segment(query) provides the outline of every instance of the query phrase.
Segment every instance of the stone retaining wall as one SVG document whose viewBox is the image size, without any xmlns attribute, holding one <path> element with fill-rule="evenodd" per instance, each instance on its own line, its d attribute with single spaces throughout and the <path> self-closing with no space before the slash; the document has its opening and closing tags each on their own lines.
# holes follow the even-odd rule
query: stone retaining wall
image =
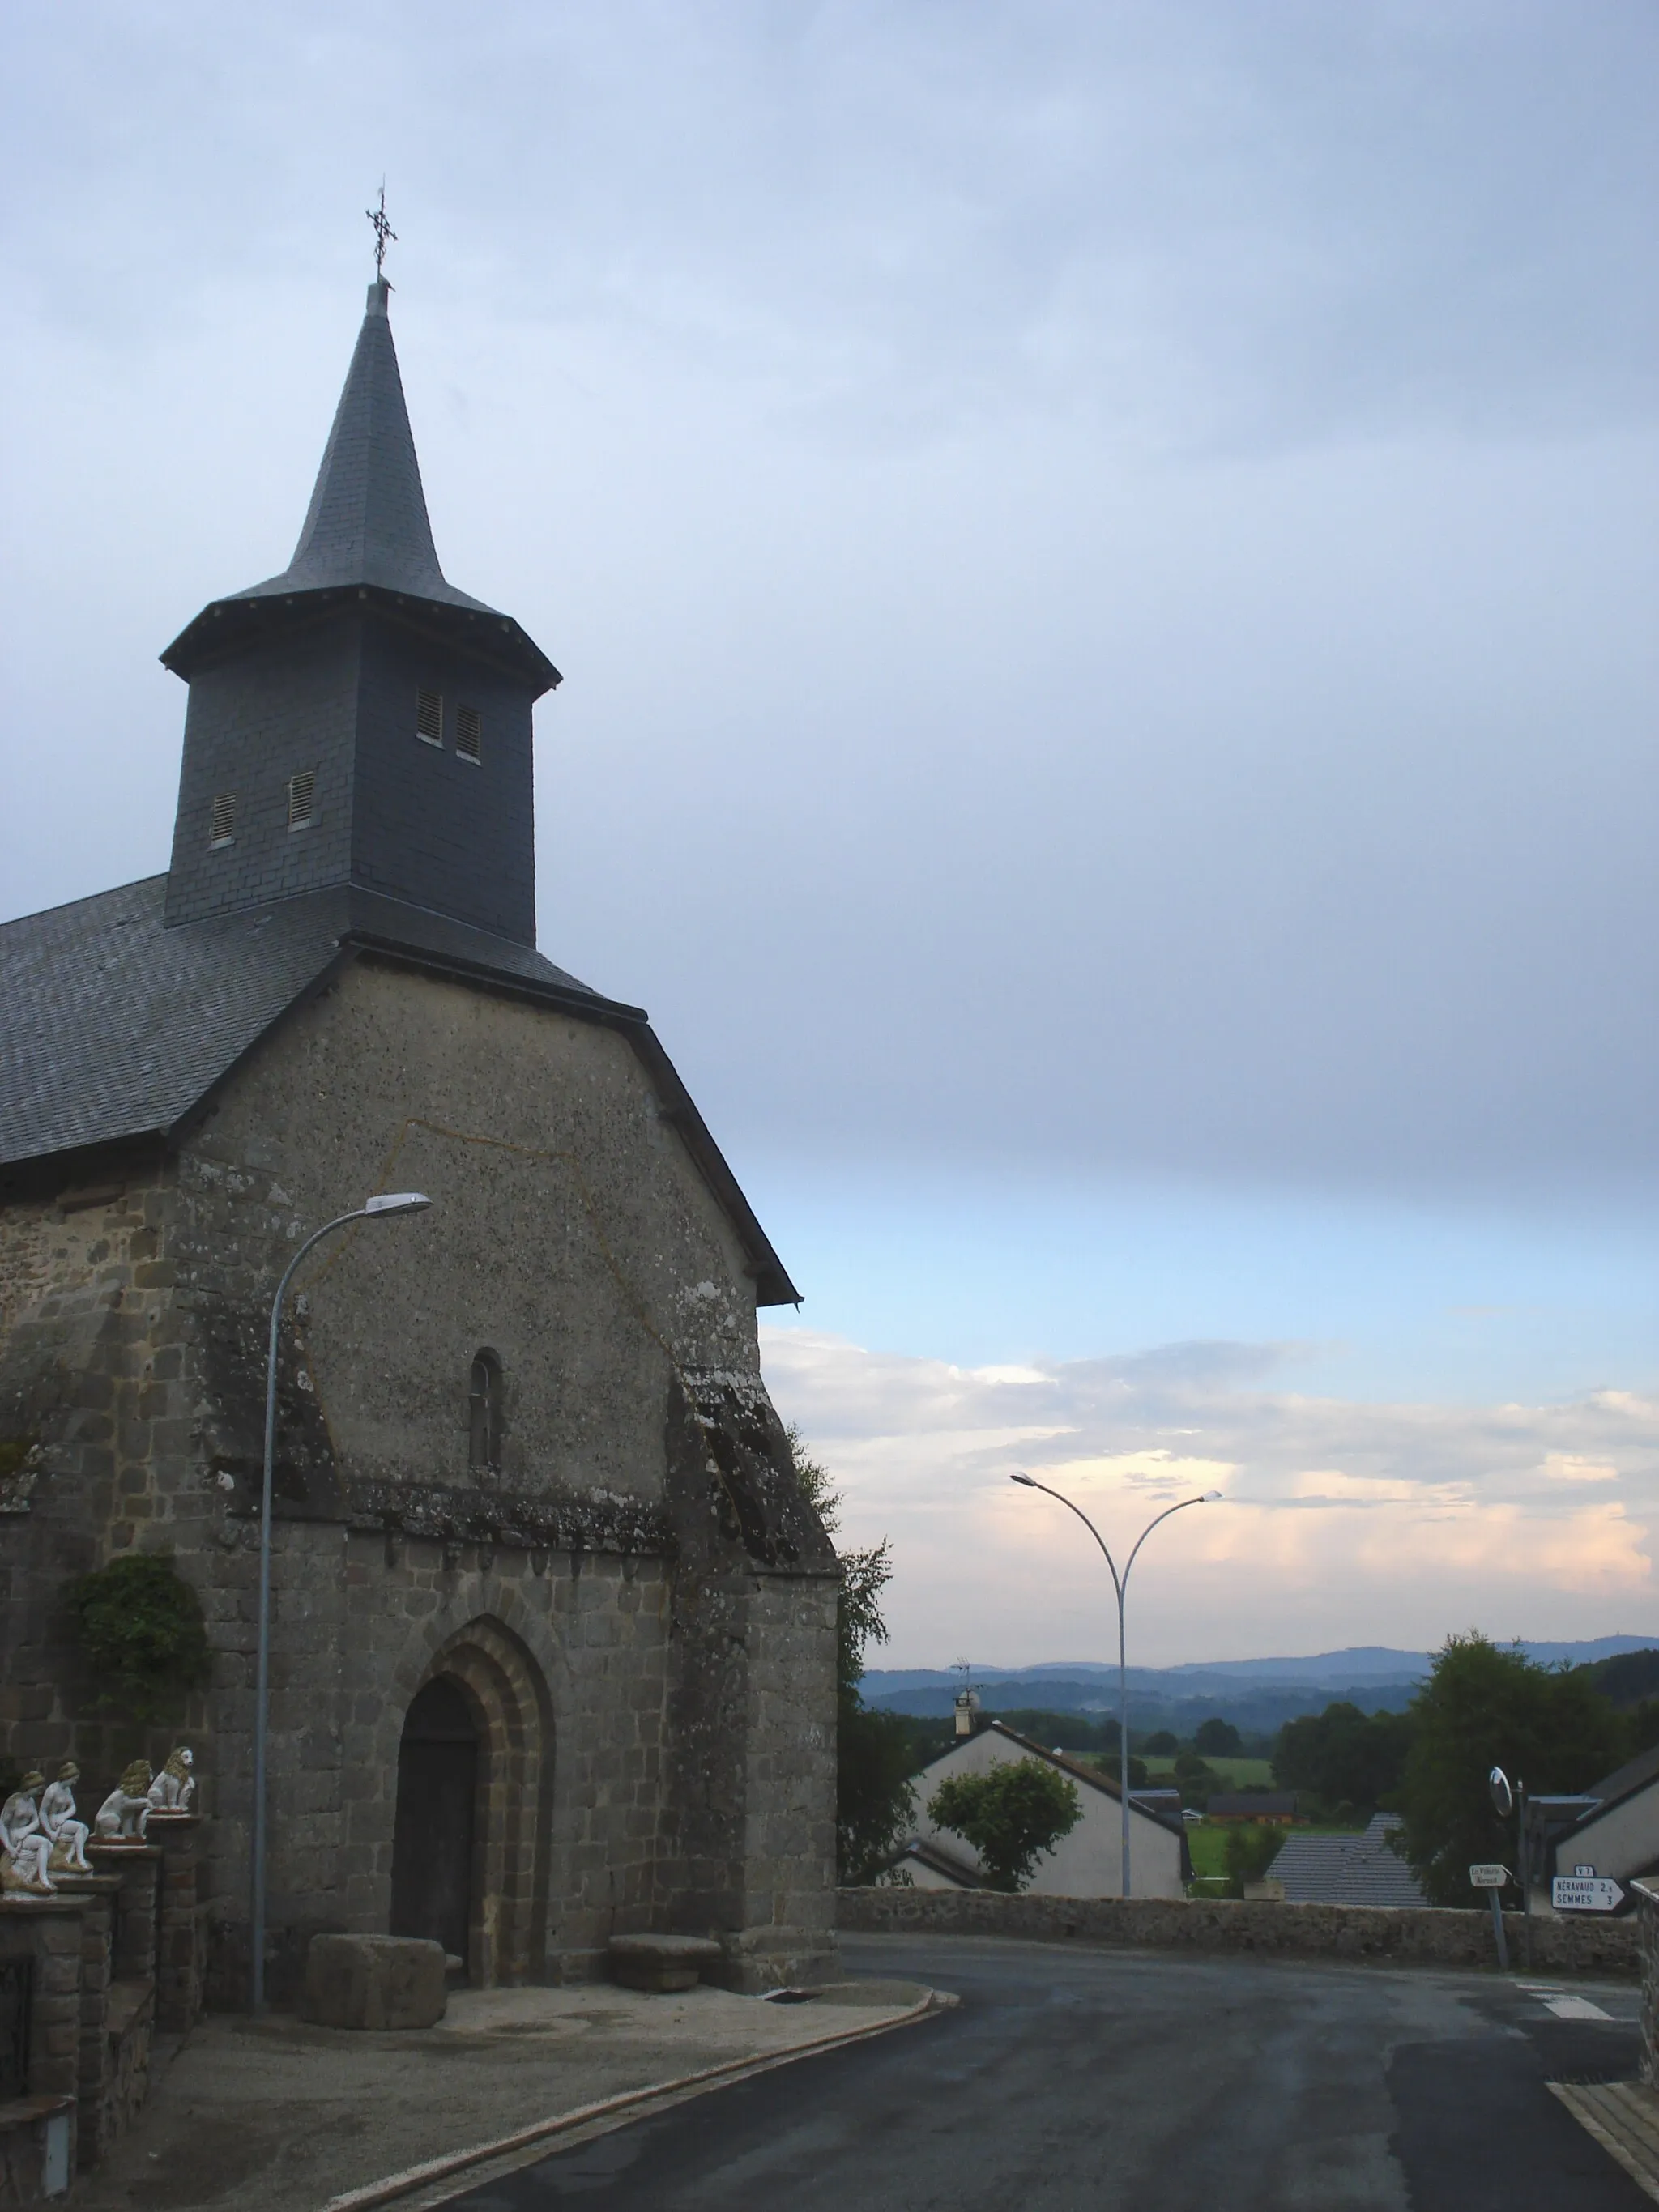
<svg viewBox="0 0 1659 2212">
<path fill-rule="evenodd" d="M 1375 1907 L 1255 1901 L 1087 1899 L 883 1887 L 838 1891 L 838 1926 L 842 1932 L 994 1936 L 1126 1947 L 1483 1968 L 1495 1965 L 1491 1913 L 1478 1910 Z M 1534 1971 L 1636 1978 L 1639 1971 L 1638 1928 L 1634 1919 L 1531 1919 L 1531 1964 Z M 1504 1915 L 1511 1958 L 1518 1967 L 1524 1956 L 1522 1915 Z"/>
<path fill-rule="evenodd" d="M 1659 1889 L 1634 1880 L 1628 1884 L 1635 1905 L 1634 1921 L 1637 1935 L 1643 1993 L 1639 2079 L 1650 2088 L 1659 2087 Z"/>
</svg>

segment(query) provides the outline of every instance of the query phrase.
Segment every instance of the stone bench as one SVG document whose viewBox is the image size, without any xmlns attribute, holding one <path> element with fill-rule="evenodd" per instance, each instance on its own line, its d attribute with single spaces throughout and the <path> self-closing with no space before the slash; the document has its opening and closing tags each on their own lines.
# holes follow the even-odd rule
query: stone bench
<svg viewBox="0 0 1659 2212">
<path fill-rule="evenodd" d="M 629 1934 L 611 1936 L 607 1949 L 612 1978 L 623 1986 L 653 1993 L 671 1993 L 696 1986 L 704 1967 L 720 1965 L 724 1955 L 719 1943 L 708 1938 L 663 1934 Z"/>
<path fill-rule="evenodd" d="M 447 2002 L 447 1955 L 436 1942 L 378 1935 L 323 1934 L 312 1937 L 307 1957 L 301 2014 L 312 2023 L 338 2028 L 395 2030 L 429 2027 L 443 2017 Z"/>
</svg>

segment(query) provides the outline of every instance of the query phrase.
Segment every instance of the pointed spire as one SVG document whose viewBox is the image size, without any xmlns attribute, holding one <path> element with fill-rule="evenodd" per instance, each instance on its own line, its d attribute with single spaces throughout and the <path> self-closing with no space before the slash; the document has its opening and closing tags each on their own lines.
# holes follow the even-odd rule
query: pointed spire
<svg viewBox="0 0 1659 2212">
<path fill-rule="evenodd" d="M 354 586 L 372 586 L 459 607 L 493 612 L 445 581 L 435 551 L 388 315 L 390 285 L 380 276 L 368 288 L 367 308 L 295 551 L 287 570 L 238 595 L 243 598 Z"/>
</svg>

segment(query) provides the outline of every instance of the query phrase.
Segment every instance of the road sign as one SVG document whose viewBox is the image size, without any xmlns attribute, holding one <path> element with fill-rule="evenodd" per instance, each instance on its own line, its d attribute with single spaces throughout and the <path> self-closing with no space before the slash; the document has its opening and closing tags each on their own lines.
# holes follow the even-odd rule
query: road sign
<svg viewBox="0 0 1659 2212">
<path fill-rule="evenodd" d="M 1468 1870 L 1470 1884 L 1478 1889 L 1495 1890 L 1504 1887 L 1510 1880 L 1509 1870 L 1500 1863 L 1471 1865 Z"/>
<path fill-rule="evenodd" d="M 1616 1911 L 1624 1900 L 1625 1893 L 1620 1882 L 1606 1877 L 1556 1876 L 1552 1882 L 1552 1904 L 1557 1911 L 1605 1913 Z"/>
<path fill-rule="evenodd" d="M 1575 1863 L 1572 1872 L 1575 1876 L 1583 1877 L 1593 1877 L 1596 1875 L 1597 1870 L 1594 1863 Z"/>
</svg>

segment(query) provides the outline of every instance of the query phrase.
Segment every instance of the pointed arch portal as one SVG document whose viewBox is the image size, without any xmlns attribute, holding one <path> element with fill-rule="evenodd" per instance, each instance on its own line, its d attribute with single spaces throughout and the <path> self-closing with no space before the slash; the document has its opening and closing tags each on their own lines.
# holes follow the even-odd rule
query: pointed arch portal
<svg viewBox="0 0 1659 2212">
<path fill-rule="evenodd" d="M 469 1979 L 480 1987 L 521 1980 L 541 1967 L 546 1942 L 547 1839 L 553 1751 L 551 1705 L 542 1669 L 520 1638 L 494 1616 L 484 1615 L 450 1636 L 433 1656 L 405 1715 L 399 1750 L 392 1864 L 390 1932 L 434 1939 L 465 1962 Z"/>
</svg>

